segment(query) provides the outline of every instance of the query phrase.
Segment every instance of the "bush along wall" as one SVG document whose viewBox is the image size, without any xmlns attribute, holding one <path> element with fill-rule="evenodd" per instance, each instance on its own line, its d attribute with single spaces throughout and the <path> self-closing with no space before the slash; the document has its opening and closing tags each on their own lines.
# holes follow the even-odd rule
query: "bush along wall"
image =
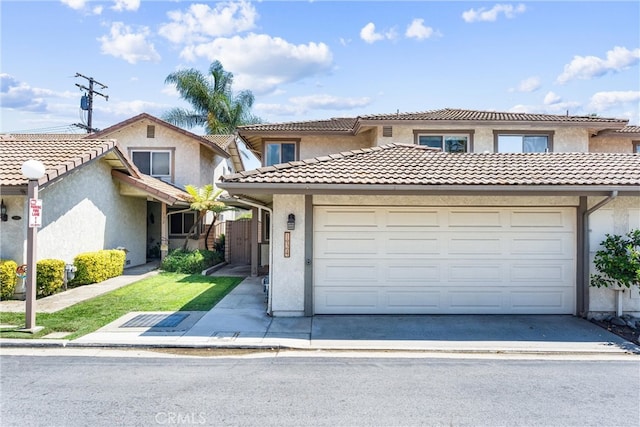
<svg viewBox="0 0 640 427">
<path fill-rule="evenodd" d="M 126 256 L 125 250 L 113 249 L 111 250 L 104 250 L 80 254 L 74 258 L 74 264 L 77 269 L 75 277 L 70 283 L 74 285 L 81 285 L 101 282 L 110 278 L 123 274 Z"/>
<path fill-rule="evenodd" d="M 48 296 L 58 292 L 62 289 L 64 284 L 65 264 L 64 260 L 52 259 L 44 259 L 37 262 L 36 267 L 37 274 L 36 277 L 36 287 L 37 297 L 43 297 Z"/>
<path fill-rule="evenodd" d="M 17 282 L 16 268 L 18 266 L 16 262 L 12 260 L 0 260 L 0 299 L 4 300 L 11 299 L 13 296 Z"/>
<path fill-rule="evenodd" d="M 220 254 L 214 251 L 200 250 L 189 251 L 180 249 L 176 249 L 168 254 L 162 262 L 161 269 L 171 272 L 177 272 L 187 274 L 199 274 L 204 270 L 222 261 Z"/>
</svg>

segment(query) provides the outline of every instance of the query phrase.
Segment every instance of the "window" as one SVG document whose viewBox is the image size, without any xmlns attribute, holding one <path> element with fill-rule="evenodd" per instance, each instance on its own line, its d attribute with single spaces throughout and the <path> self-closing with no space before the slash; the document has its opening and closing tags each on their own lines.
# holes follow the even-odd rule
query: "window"
<svg viewBox="0 0 640 427">
<path fill-rule="evenodd" d="M 466 131 L 460 132 L 456 131 L 436 132 L 414 131 L 415 144 L 439 149 L 445 152 L 454 153 L 462 153 L 471 151 L 471 131 Z"/>
<path fill-rule="evenodd" d="M 171 179 L 171 151 L 132 151 L 132 159 L 134 163 L 142 173 L 159 178 L 166 178 Z"/>
<path fill-rule="evenodd" d="M 632 142 L 633 146 L 632 152 L 635 153 L 640 153 L 640 141 L 634 141 Z"/>
<path fill-rule="evenodd" d="M 265 142 L 265 166 L 268 166 L 276 164 L 290 162 L 296 160 L 297 144 L 296 142 Z"/>
<path fill-rule="evenodd" d="M 189 232 L 196 220 L 196 212 L 183 212 L 169 215 L 170 219 L 170 227 L 169 234 L 173 236 L 186 236 Z"/>
<path fill-rule="evenodd" d="M 147 125 L 147 138 L 155 138 L 155 126 L 153 125 Z"/>
<path fill-rule="evenodd" d="M 502 132 L 494 131 L 494 147 L 496 152 L 507 153 L 515 153 L 552 152 L 552 141 L 553 133 L 520 133 Z"/>
</svg>

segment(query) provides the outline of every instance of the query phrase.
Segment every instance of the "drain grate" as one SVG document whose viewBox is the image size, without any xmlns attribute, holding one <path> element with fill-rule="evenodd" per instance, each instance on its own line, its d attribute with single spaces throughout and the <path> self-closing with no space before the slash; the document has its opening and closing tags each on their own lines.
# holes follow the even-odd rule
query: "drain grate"
<svg viewBox="0 0 640 427">
<path fill-rule="evenodd" d="M 141 314 L 136 316 L 119 327 L 124 328 L 129 328 L 127 327 L 136 328 L 145 327 L 168 328 L 175 327 L 183 321 L 190 314 L 182 313 L 176 313 L 172 314 Z"/>
</svg>

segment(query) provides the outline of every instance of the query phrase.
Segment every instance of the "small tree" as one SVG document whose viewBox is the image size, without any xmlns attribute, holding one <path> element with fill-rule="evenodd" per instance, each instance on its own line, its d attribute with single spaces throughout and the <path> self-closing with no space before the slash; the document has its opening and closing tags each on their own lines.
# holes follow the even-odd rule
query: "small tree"
<svg viewBox="0 0 640 427">
<path fill-rule="evenodd" d="M 601 243 L 602 249 L 598 250 L 595 255 L 594 261 L 598 274 L 591 274 L 591 285 L 598 287 L 623 287 L 630 288 L 631 286 L 640 284 L 640 229 L 636 229 L 631 231 L 625 235 L 606 235 L 606 239 Z"/>
<path fill-rule="evenodd" d="M 218 201 L 217 199 L 223 190 L 214 191 L 213 185 L 208 184 L 203 187 L 199 188 L 192 185 L 186 185 L 185 189 L 191 197 L 190 209 L 198 212 L 197 218 L 186 237 L 183 246 L 183 250 L 186 250 L 188 243 L 188 239 L 193 236 L 198 225 L 206 215 L 208 211 L 213 213 L 213 220 L 207 230 L 205 240 L 205 249 L 209 250 L 208 245 L 208 237 L 216 222 L 220 213 L 234 209 L 227 206 L 222 202 Z"/>
</svg>

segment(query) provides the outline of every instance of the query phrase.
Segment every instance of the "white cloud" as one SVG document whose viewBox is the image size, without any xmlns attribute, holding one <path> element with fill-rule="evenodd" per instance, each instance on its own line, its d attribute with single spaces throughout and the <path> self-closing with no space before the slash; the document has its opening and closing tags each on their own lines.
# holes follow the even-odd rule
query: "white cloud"
<svg viewBox="0 0 640 427">
<path fill-rule="evenodd" d="M 494 7 L 488 10 L 486 8 L 474 9 L 470 9 L 462 13 L 463 20 L 468 23 L 477 22 L 493 22 L 497 20 L 498 16 L 502 13 L 507 18 L 513 18 L 518 14 L 520 14 L 526 11 L 526 7 L 523 3 L 516 6 L 506 4 L 496 4 Z"/>
<path fill-rule="evenodd" d="M 414 19 L 411 23 L 407 28 L 405 34 L 406 38 L 415 38 L 419 40 L 427 39 L 434 35 L 434 31 L 433 28 L 424 25 L 424 19 Z"/>
<path fill-rule="evenodd" d="M 384 39 L 384 35 L 375 32 L 375 24 L 370 22 L 361 29 L 360 34 L 361 39 L 368 43 L 372 44 L 377 41 Z"/>
<path fill-rule="evenodd" d="M 75 10 L 81 10 L 85 7 L 86 3 L 86 0 L 61 0 L 61 4 L 62 3 Z"/>
<path fill-rule="evenodd" d="M 541 87 L 541 82 L 539 77 L 534 76 L 525 79 L 520 82 L 516 88 L 512 88 L 508 91 L 513 92 L 521 92 L 528 93 L 533 92 L 537 90 Z"/>
<path fill-rule="evenodd" d="M 25 111 L 38 112 L 44 112 L 49 111 L 48 100 L 56 98 L 70 99 L 75 97 L 79 100 L 78 94 L 74 92 L 58 92 L 48 89 L 33 87 L 25 83 L 6 73 L 0 74 L 0 103 L 3 108 Z"/>
<path fill-rule="evenodd" d="M 213 9 L 205 4 L 192 4 L 187 11 L 172 11 L 167 14 L 172 22 L 162 25 L 159 30 L 160 35 L 177 44 L 186 44 L 206 41 L 213 37 L 226 36 L 241 32 L 252 30 L 258 17 L 256 10 L 250 2 L 246 1 L 229 3 L 218 3 Z"/>
<path fill-rule="evenodd" d="M 582 115 L 586 114 L 581 103 L 574 101 L 568 101 L 566 102 L 559 102 L 547 105 L 548 104 L 538 105 L 525 105 L 521 104 L 513 106 L 509 110 L 510 112 L 525 113 L 558 114 L 566 114 L 568 111 L 570 115 Z"/>
<path fill-rule="evenodd" d="M 321 73 L 326 73 L 331 69 L 333 56 L 328 46 L 323 43 L 292 44 L 281 38 L 260 34 L 251 33 L 245 37 L 236 36 L 231 38 L 218 38 L 208 43 L 186 47 L 180 55 L 187 60 L 194 60 L 200 56 L 210 61 L 219 60 L 226 70 L 234 73 L 234 89 L 240 90 L 249 89 L 255 94 L 261 94 L 271 92 L 280 84 L 296 81 Z"/>
<path fill-rule="evenodd" d="M 114 5 L 112 8 L 113 10 L 120 11 L 126 10 L 127 11 L 137 11 L 140 5 L 140 0 L 114 0 Z"/>
<path fill-rule="evenodd" d="M 636 103 L 640 102 L 640 91 L 611 91 L 607 92 L 596 92 L 591 98 L 589 105 L 590 108 L 596 111 L 601 111 L 624 105 L 630 103 Z"/>
<path fill-rule="evenodd" d="M 560 103 L 562 100 L 562 98 L 550 90 L 545 96 L 543 102 L 546 105 L 552 105 Z"/>
<path fill-rule="evenodd" d="M 142 61 L 148 61 L 157 62 L 160 60 L 160 56 L 155 49 L 154 45 L 146 40 L 150 33 L 148 27 L 141 27 L 138 33 L 134 33 L 130 27 L 121 22 L 114 22 L 111 26 L 109 35 L 102 36 L 97 40 L 101 42 L 101 50 L 103 54 L 110 55 L 117 58 L 121 58 L 132 64 Z"/>
<path fill-rule="evenodd" d="M 576 55 L 570 63 L 565 66 L 563 71 L 557 78 L 557 83 L 564 84 L 575 79 L 589 79 L 602 76 L 608 73 L 616 73 L 636 65 L 640 60 L 640 48 L 630 50 L 624 47 L 615 47 L 606 53 L 606 60 L 595 56 L 580 56 Z"/>
</svg>

